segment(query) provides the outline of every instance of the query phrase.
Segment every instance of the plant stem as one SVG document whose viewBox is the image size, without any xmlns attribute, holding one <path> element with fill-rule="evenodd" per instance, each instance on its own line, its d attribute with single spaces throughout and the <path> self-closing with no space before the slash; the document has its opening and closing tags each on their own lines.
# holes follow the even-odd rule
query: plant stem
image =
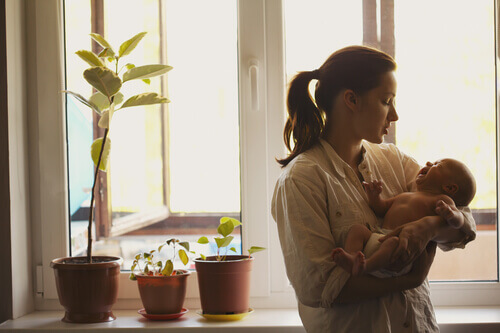
<svg viewBox="0 0 500 333">
<path fill-rule="evenodd" d="M 99 172 L 99 167 L 101 163 L 102 156 L 108 133 L 107 127 L 105 130 L 97 165 L 95 169 L 94 179 L 91 194 L 91 199 L 89 216 L 88 231 L 88 235 L 87 258 L 87 262 L 92 264 L 92 225 L 94 208 L 95 194 L 95 189 Z"/>
</svg>

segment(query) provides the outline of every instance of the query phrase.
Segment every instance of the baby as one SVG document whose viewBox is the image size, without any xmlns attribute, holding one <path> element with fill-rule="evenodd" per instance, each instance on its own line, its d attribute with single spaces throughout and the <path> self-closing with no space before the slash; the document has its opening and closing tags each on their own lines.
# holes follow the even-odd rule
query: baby
<svg viewBox="0 0 500 333">
<path fill-rule="evenodd" d="M 468 168 L 462 163 L 453 159 L 442 159 L 433 163 L 427 162 L 425 167 L 420 170 L 415 180 L 417 192 L 406 192 L 386 200 L 381 198 L 382 186 L 381 182 L 376 180 L 369 183 L 363 183 L 369 204 L 377 216 L 384 217 L 382 233 L 429 215 L 439 215 L 453 228 L 461 228 L 465 220 L 461 213 L 451 209 L 446 209 L 444 203 L 450 206 L 467 206 L 472 200 L 475 194 L 476 188 L 474 177 Z M 367 273 L 380 277 L 384 277 L 405 274 L 411 269 L 411 265 L 396 273 L 388 269 L 391 262 L 391 257 L 398 245 L 399 241 L 398 237 L 392 237 L 381 243 L 377 240 L 385 235 L 378 233 L 373 233 L 366 226 L 359 224 L 351 227 L 346 237 L 344 249 L 340 248 L 333 249 L 332 256 L 334 261 L 348 272 L 355 276 Z"/>
</svg>

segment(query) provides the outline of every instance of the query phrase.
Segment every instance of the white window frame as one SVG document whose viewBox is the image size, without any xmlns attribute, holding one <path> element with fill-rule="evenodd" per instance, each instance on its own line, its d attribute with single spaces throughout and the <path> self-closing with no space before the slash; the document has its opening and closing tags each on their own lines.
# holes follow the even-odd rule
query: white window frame
<svg viewBox="0 0 500 333">
<path fill-rule="evenodd" d="M 242 219 L 245 224 L 242 237 L 243 248 L 253 245 L 265 246 L 269 249 L 256 255 L 252 276 L 251 306 L 270 308 L 296 308 L 295 296 L 287 280 L 276 228 L 270 212 L 270 204 L 275 182 L 281 171 L 274 158 L 284 156 L 285 152 L 282 137 L 286 88 L 282 0 L 238 0 L 238 9 L 240 121 L 241 135 Z M 69 255 L 66 150 L 64 98 L 60 91 L 64 89 L 64 74 L 62 0 L 46 0 L 26 2 L 27 42 L 27 54 L 33 55 L 33 59 L 28 58 L 30 138 L 30 190 L 32 224 L 36 232 L 32 244 L 34 271 L 41 271 L 41 276 L 37 276 L 38 290 L 43 297 L 36 297 L 37 310 L 59 309 L 54 277 L 50 264 L 52 259 Z M 464 283 L 431 283 L 432 298 L 435 305 L 447 306 L 468 305 L 497 305 L 500 298 L 500 282 L 483 283 L 468 282 Z M 136 285 L 128 279 L 128 274 L 122 272 L 117 309 L 136 308 L 140 301 Z M 186 306 L 194 308 L 199 307 L 196 273 L 191 275 L 189 284 Z"/>
</svg>

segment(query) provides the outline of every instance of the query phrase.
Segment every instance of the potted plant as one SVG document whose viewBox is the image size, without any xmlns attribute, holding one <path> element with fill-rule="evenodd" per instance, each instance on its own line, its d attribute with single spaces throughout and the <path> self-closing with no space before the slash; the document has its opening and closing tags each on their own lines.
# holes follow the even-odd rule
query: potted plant
<svg viewBox="0 0 500 333">
<path fill-rule="evenodd" d="M 223 216 L 217 229 L 218 236 L 214 238 L 217 248 L 217 252 L 215 256 L 208 256 L 200 255 L 200 257 L 194 260 L 197 273 L 202 311 L 202 315 L 234 315 L 248 313 L 249 309 L 250 274 L 252 267 L 253 258 L 251 254 L 265 249 L 265 248 L 253 246 L 248 250 L 249 255 L 228 255 L 228 251 L 237 252 L 234 247 L 229 248 L 230 244 L 234 237 L 231 235 L 235 228 L 243 223 L 233 218 Z M 199 238 L 198 243 L 203 244 L 209 243 L 208 238 L 204 236 Z M 233 318 L 241 318 L 238 315 Z M 220 318 L 226 320 L 228 318 Z"/>
<path fill-rule="evenodd" d="M 174 265 L 176 253 L 184 265 L 188 264 L 189 258 L 186 251 L 189 251 L 189 242 L 182 242 L 177 239 L 169 239 L 159 246 L 157 250 L 137 254 L 131 267 L 130 279 L 137 281 L 140 294 L 144 309 L 138 312 L 144 315 L 173 315 L 165 319 L 176 319 L 188 311 L 183 306 L 186 294 L 187 277 L 191 274 L 186 270 L 175 270 Z M 171 258 L 163 261 L 155 259 L 155 255 L 160 253 L 165 246 L 173 250 Z M 138 269 L 138 273 L 134 272 Z"/>
<path fill-rule="evenodd" d="M 121 44 L 117 54 L 109 43 L 99 34 L 91 34 L 91 38 L 102 46 L 103 50 L 98 55 L 90 51 L 80 50 L 75 53 L 91 66 L 83 72 L 84 79 L 95 89 L 95 93 L 88 99 L 77 93 L 69 91 L 63 91 L 73 96 L 100 116 L 98 126 L 104 129 L 104 136 L 95 140 L 91 147 L 91 156 L 95 165 L 95 170 L 91 195 L 88 223 L 88 241 L 86 257 L 68 257 L 55 259 L 50 263 L 55 273 L 56 284 L 60 303 L 65 309 L 65 314 L 62 320 L 66 322 L 87 323 L 111 321 L 115 319 L 111 309 L 117 298 L 120 269 L 122 259 L 118 257 L 104 256 L 92 256 L 92 225 L 94 209 L 94 199 L 98 174 L 101 170 L 106 172 L 110 150 L 110 141 L 109 134 L 113 113 L 130 107 L 170 102 L 165 98 L 153 92 L 141 93 L 130 97 L 124 102 L 124 96 L 120 91 L 123 85 L 128 81 L 140 79 L 148 83 L 150 78 L 164 74 L 173 68 L 166 65 L 149 65 L 136 67 L 132 64 L 127 64 L 120 68 L 119 64 L 122 59 L 133 51 L 147 32 L 142 32 Z M 106 67 L 108 62 L 113 69 Z"/>
</svg>

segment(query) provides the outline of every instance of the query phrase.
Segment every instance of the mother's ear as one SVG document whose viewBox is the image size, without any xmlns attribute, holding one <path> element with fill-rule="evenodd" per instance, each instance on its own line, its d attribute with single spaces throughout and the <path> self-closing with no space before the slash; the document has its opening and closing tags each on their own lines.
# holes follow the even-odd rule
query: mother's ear
<svg viewBox="0 0 500 333">
<path fill-rule="evenodd" d="M 343 99 L 345 104 L 350 110 L 354 111 L 357 109 L 359 102 L 357 95 L 355 94 L 353 90 L 348 89 L 344 91 L 343 95 Z"/>
</svg>

